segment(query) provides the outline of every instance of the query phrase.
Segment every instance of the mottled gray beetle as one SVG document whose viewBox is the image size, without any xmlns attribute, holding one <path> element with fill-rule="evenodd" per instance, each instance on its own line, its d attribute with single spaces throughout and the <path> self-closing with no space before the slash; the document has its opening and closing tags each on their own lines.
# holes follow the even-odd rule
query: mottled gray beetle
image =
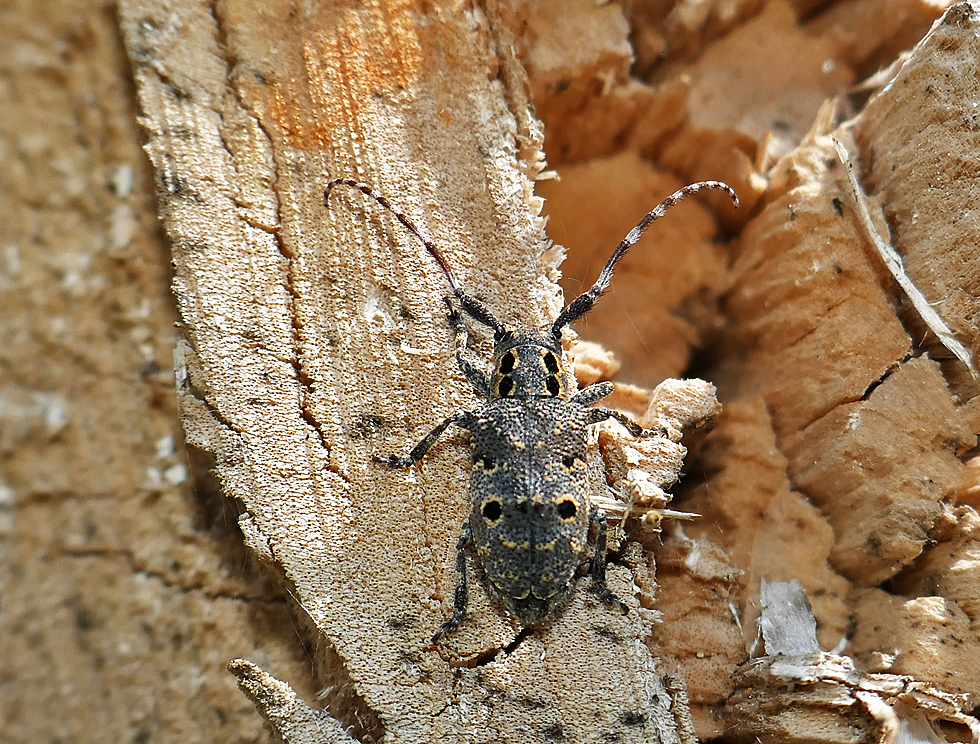
<svg viewBox="0 0 980 744">
<path fill-rule="evenodd" d="M 586 459 L 587 427 L 613 417 L 635 437 L 664 434 L 661 428 L 645 429 L 625 415 L 610 409 L 588 407 L 613 392 L 613 383 L 600 382 L 573 393 L 568 384 L 570 375 L 563 362 L 561 339 L 563 328 L 586 314 L 609 285 L 615 267 L 648 226 L 686 196 L 707 188 L 726 190 L 737 208 L 739 200 L 731 187 L 720 181 L 700 181 L 678 190 L 649 212 L 616 248 L 593 286 L 564 308 L 550 328 L 506 328 L 481 301 L 464 292 L 436 246 L 401 211 L 367 185 L 348 179 L 336 179 L 327 184 L 323 202 L 328 205 L 331 189 L 340 184 L 355 188 L 379 203 L 420 240 L 440 266 L 462 311 L 494 332 L 493 373 L 489 376 L 464 357 L 468 335 L 461 317 L 446 297 L 456 338 L 456 356 L 461 372 L 487 401 L 475 411 L 461 411 L 445 419 L 405 456 L 374 457 L 375 461 L 396 468 L 406 468 L 420 461 L 450 424 L 470 431 L 472 446 L 471 496 L 473 508 L 457 545 L 458 584 L 454 596 L 454 613 L 432 638 L 433 642 L 456 629 L 464 617 L 467 598 L 465 547 L 472 542 L 495 595 L 526 626 L 546 618 L 569 593 L 572 580 L 587 548 L 591 523 L 597 527 L 590 567 L 593 589 L 606 604 L 628 609 L 605 585 L 606 523 L 591 504 Z"/>
</svg>

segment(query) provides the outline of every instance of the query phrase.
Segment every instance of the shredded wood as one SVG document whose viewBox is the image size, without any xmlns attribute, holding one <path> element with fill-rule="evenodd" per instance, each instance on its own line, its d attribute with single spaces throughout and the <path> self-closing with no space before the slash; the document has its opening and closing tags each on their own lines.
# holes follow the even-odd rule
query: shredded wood
<svg viewBox="0 0 980 744">
<path fill-rule="evenodd" d="M 950 328 L 911 279 L 905 269 L 902 257 L 888 241 L 880 234 L 875 226 L 867 205 L 868 200 L 859 181 L 857 169 L 843 143 L 834 137 L 833 142 L 841 162 L 844 166 L 863 229 L 891 274 L 907 296 L 923 321 L 949 351 L 966 366 L 973 378 L 980 377 L 968 348 L 954 336 Z"/>
</svg>

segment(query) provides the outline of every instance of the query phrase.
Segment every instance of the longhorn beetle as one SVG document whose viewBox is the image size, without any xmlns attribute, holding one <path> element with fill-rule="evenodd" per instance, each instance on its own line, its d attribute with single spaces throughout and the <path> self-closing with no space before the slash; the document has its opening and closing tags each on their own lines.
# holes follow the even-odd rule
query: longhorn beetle
<svg viewBox="0 0 980 744">
<path fill-rule="evenodd" d="M 616 265 L 650 225 L 684 197 L 707 188 L 723 189 L 738 207 L 738 198 L 731 186 L 719 181 L 702 181 L 683 187 L 666 198 L 640 221 L 615 249 L 593 286 L 565 307 L 550 327 L 505 327 L 480 300 L 465 292 L 435 244 L 396 207 L 369 186 L 349 179 L 334 179 L 325 186 L 324 204 L 328 206 L 330 191 L 339 184 L 354 188 L 378 202 L 421 242 L 440 267 L 460 307 L 472 319 L 494 331 L 493 370 L 489 376 L 464 356 L 468 336 L 466 327 L 447 296 L 449 319 L 455 333 L 456 357 L 460 371 L 487 401 L 474 411 L 459 411 L 440 423 L 405 456 L 374 457 L 375 461 L 391 468 L 407 468 L 420 461 L 448 427 L 454 425 L 470 432 L 472 447 L 471 492 L 472 510 L 457 545 L 458 582 L 454 597 L 454 612 L 433 637 L 433 643 L 457 628 L 464 616 L 467 599 L 466 546 L 472 542 L 494 594 L 525 626 L 546 618 L 571 591 L 571 582 L 587 548 L 590 525 L 596 524 L 596 536 L 589 569 L 593 589 L 606 604 L 627 612 L 626 606 L 605 585 L 606 522 L 590 502 L 586 455 L 588 426 L 613 418 L 636 437 L 666 434 L 661 427 L 645 429 L 624 414 L 607 408 L 589 407 L 614 391 L 612 382 L 598 382 L 574 393 L 569 383 L 571 375 L 563 360 L 561 338 L 564 327 L 585 315 L 609 285 Z"/>
</svg>

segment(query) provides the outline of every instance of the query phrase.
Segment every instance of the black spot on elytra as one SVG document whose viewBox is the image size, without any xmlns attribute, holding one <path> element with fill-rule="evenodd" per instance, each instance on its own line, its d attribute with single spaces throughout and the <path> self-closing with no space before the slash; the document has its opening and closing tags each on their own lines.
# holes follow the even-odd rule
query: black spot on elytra
<svg viewBox="0 0 980 744">
<path fill-rule="evenodd" d="M 546 352 L 543 357 L 544 365 L 547 372 L 552 375 L 556 375 L 560 369 L 555 355 L 550 352 Z"/>
<path fill-rule="evenodd" d="M 355 417 L 351 427 L 351 433 L 354 438 L 363 439 L 371 436 L 383 431 L 391 425 L 389 421 L 383 417 L 374 415 L 359 414 Z"/>
<path fill-rule="evenodd" d="M 500 519 L 502 512 L 501 504 L 499 500 L 489 500 L 482 506 L 482 514 L 485 519 L 492 523 Z"/>
<path fill-rule="evenodd" d="M 515 384 L 513 380 L 508 376 L 504 376 L 501 380 L 498 386 L 498 393 L 500 397 L 507 397 L 514 390 Z"/>
<path fill-rule="evenodd" d="M 515 369 L 517 360 L 517 354 L 512 350 L 506 353 L 501 357 L 499 365 L 499 372 L 504 375 L 508 375 Z"/>
<path fill-rule="evenodd" d="M 577 512 L 577 508 L 574 502 L 569 498 L 559 502 L 557 510 L 559 517 L 563 520 L 573 519 Z"/>
</svg>

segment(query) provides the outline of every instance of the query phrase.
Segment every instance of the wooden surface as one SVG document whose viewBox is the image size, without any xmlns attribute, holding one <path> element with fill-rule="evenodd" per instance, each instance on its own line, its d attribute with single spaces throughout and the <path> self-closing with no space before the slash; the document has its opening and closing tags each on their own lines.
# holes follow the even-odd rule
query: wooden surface
<svg viewBox="0 0 980 744">
<path fill-rule="evenodd" d="M 923 3 L 715 2 L 666 8 L 575 0 L 462 5 L 445 2 L 288 4 L 122 2 L 118 8 L 68 1 L 13 6 L 3 20 L 3 183 L 0 403 L 0 738 L 4 741 L 268 741 L 265 720 L 288 741 L 679 740 L 693 722 L 697 735 L 784 741 L 824 733 L 837 714 L 739 666 L 754 648 L 761 581 L 800 579 L 812 603 L 822 649 L 854 656 L 862 695 L 872 683 L 942 702 L 915 714 L 951 736 L 978 702 L 978 468 L 971 456 L 980 422 L 976 383 L 927 336 L 863 235 L 830 134 L 848 142 L 881 232 L 905 257 L 907 270 L 963 343 L 976 350 L 976 251 L 978 10 L 959 4 L 898 70 L 851 96 L 846 90 L 925 36 L 942 9 Z M 391 474 L 369 462 L 372 453 L 406 450 L 442 417 L 477 401 L 457 372 L 441 299 L 447 285 L 428 255 L 392 218 L 355 191 L 338 192 L 322 207 L 324 182 L 343 175 L 376 185 L 437 240 L 462 282 L 507 321 L 544 322 L 560 309 L 558 242 L 567 246 L 566 294 L 576 295 L 627 230 L 658 200 L 690 179 L 726 178 L 740 191 L 741 210 L 699 195 L 671 212 L 638 243 L 581 333 L 604 347 L 572 347 L 581 384 L 617 375 L 616 406 L 642 416 L 661 378 L 695 374 L 716 383 L 726 410 L 712 432 L 690 432 L 687 474 L 670 506 L 704 515 L 682 527 L 631 522 L 609 565 L 610 584 L 635 610 L 622 619 L 579 586 L 556 620 L 509 647 L 519 629 L 475 581 L 465 624 L 437 649 L 426 640 L 450 612 L 455 539 L 466 512 L 466 436 L 448 434 L 418 470 Z M 591 462 L 618 488 L 662 505 L 657 461 L 604 428 Z M 885 696 L 872 709 L 850 704 L 839 740 L 879 741 L 898 730 L 911 698 Z M 836 674 L 851 662 L 828 654 L 813 674 Z M 545 180 L 542 146 L 563 180 Z"/>
<path fill-rule="evenodd" d="M 546 279 L 555 268 L 532 191 L 540 136 L 529 119 L 523 73 L 512 54 L 512 32 L 496 18 L 443 3 L 415 13 L 327 7 L 300 20 L 287 13 L 250 14 L 251 4 L 226 3 L 214 19 L 193 2 L 174 8 L 124 7 L 123 27 L 134 58 L 150 157 L 165 186 L 161 208 L 174 251 L 176 296 L 183 323 L 176 378 L 188 441 L 216 455 L 217 472 L 228 494 L 243 504 L 246 535 L 275 563 L 315 627 L 324 676 L 339 695 L 327 695 L 330 711 L 361 740 L 478 741 L 494 735 L 509 741 L 561 731 L 619 737 L 623 741 L 680 740 L 668 695 L 644 640 L 654 618 L 635 611 L 623 619 L 582 591 L 554 622 L 522 640 L 512 619 L 491 607 L 482 582 L 474 581 L 467 622 L 437 647 L 429 639 L 451 611 L 457 536 L 467 513 L 465 443 L 453 430 L 418 469 L 393 473 L 371 461 L 378 452 L 405 451 L 445 416 L 476 401 L 454 370 L 451 333 L 445 319 L 446 280 L 416 240 L 355 190 L 334 192 L 329 210 L 321 203 L 326 177 L 355 177 L 386 193 L 431 234 L 462 281 L 508 322 L 539 323 L 557 310 L 558 288 Z M 626 569 L 612 568 L 615 590 L 629 594 Z M 279 731 L 291 724 L 269 716 Z"/>
</svg>

